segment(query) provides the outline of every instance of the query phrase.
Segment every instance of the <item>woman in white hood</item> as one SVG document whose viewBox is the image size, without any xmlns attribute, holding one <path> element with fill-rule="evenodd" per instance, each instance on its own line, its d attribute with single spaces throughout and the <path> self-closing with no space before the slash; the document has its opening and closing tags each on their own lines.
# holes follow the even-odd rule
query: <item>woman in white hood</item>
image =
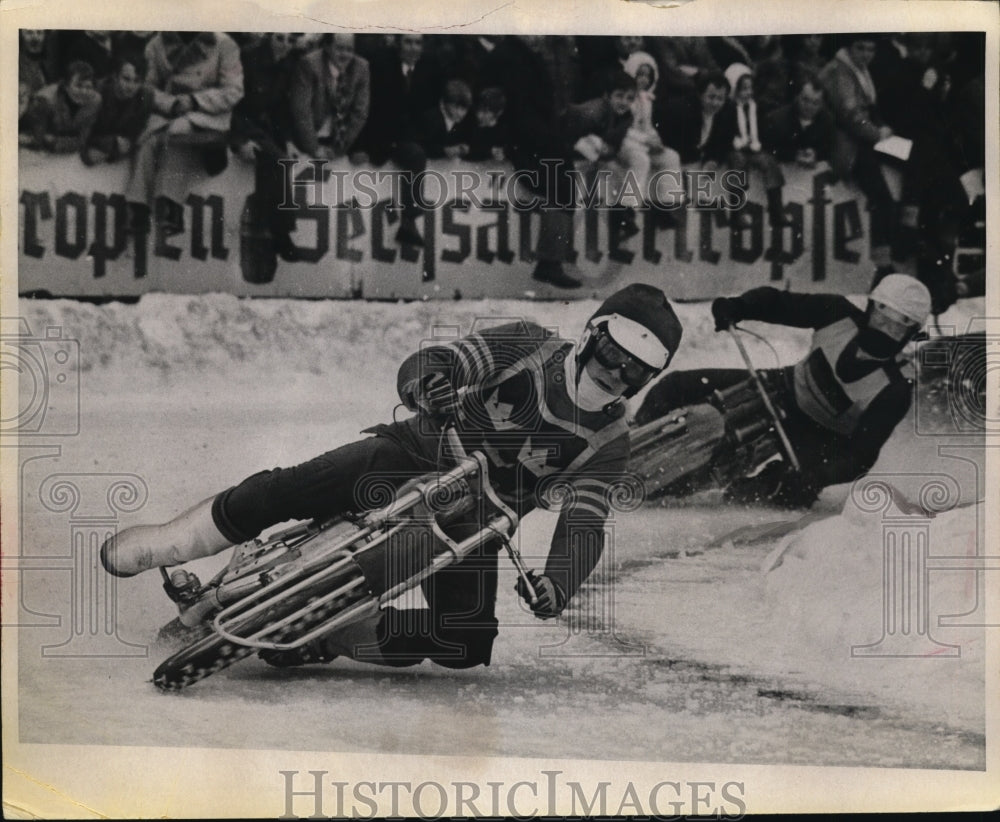
<svg viewBox="0 0 1000 822">
<path fill-rule="evenodd" d="M 785 180 L 779 164 L 761 142 L 756 103 L 754 99 L 753 74 L 749 67 L 740 63 L 732 63 L 724 72 L 730 86 L 730 95 L 736 111 L 737 134 L 733 139 L 733 150 L 730 157 L 730 168 L 747 172 L 751 168 L 758 170 L 762 175 L 767 199 L 767 210 L 771 225 L 779 228 L 790 224 L 784 213 L 782 190 Z M 742 225 L 747 226 L 750 220 L 749 215 L 741 210 L 740 217 Z"/>
<path fill-rule="evenodd" d="M 622 199 L 622 205 L 636 207 L 648 204 L 665 209 L 678 208 L 683 204 L 684 190 L 680 156 L 675 150 L 664 145 L 652 121 L 652 112 L 659 72 L 655 59 L 645 51 L 637 51 L 630 54 L 623 64 L 624 71 L 636 79 L 637 92 L 632 111 L 634 121 L 627 134 L 619 154 L 619 160 L 636 182 Z M 639 202 L 633 191 L 639 191 L 643 202 Z"/>
</svg>

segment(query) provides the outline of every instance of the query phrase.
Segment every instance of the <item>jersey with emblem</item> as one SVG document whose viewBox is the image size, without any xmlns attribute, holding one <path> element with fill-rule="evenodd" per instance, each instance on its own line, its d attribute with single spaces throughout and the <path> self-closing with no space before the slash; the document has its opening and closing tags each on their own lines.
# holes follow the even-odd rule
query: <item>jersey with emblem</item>
<svg viewBox="0 0 1000 822">
<path fill-rule="evenodd" d="M 567 381 L 566 359 L 574 354 L 573 344 L 532 323 L 518 322 L 500 325 L 457 340 L 428 344 L 401 364 L 397 384 L 402 401 L 413 409 L 413 393 L 420 380 L 433 373 L 443 373 L 460 394 L 461 402 L 456 427 L 466 449 L 486 454 L 494 487 L 522 516 L 536 507 L 562 506 L 545 570 L 571 597 L 596 564 L 603 548 L 603 529 L 613 494 L 618 493 L 629 455 L 628 434 L 624 408 L 620 402 L 598 412 L 583 411 L 574 403 Z"/>
</svg>

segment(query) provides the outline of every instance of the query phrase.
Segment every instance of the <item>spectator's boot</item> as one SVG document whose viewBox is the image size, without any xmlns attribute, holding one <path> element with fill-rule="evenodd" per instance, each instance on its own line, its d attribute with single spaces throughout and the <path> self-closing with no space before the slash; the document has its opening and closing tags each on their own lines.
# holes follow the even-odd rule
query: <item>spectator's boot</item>
<svg viewBox="0 0 1000 822">
<path fill-rule="evenodd" d="M 258 193 L 252 193 L 247 196 L 240 220 L 240 266 L 243 277 L 246 282 L 261 284 L 272 282 L 277 269 L 277 257 L 275 251 L 274 237 L 262 218 L 260 201 Z"/>
<path fill-rule="evenodd" d="M 217 529 L 212 516 L 213 497 L 199 503 L 169 522 L 158 525 L 140 526 L 125 529 L 109 538 L 100 549 L 101 562 L 108 572 L 118 577 L 130 577 L 149 569 L 164 566 L 178 565 L 192 560 L 216 554 L 233 544 Z"/>
<path fill-rule="evenodd" d="M 184 229 L 184 209 L 181 204 L 168 197 L 160 195 L 155 200 L 155 221 L 158 229 L 167 237 L 182 233 Z"/>
<path fill-rule="evenodd" d="M 149 235 L 151 228 L 151 215 L 149 206 L 144 203 L 128 201 L 127 205 L 126 228 L 126 233 L 134 235 Z"/>
<path fill-rule="evenodd" d="M 422 247 L 424 246 L 424 241 L 422 236 L 416 225 L 416 215 L 412 212 L 404 210 L 401 219 L 401 223 L 396 235 L 396 241 L 401 244 Z"/>
<path fill-rule="evenodd" d="M 573 212 L 568 209 L 544 209 L 540 210 L 539 232 L 536 247 L 536 256 L 538 260 L 532 276 L 536 281 L 549 283 L 560 288 L 578 289 L 583 283 L 563 271 L 562 261 L 566 259 L 571 245 L 573 230 Z"/>
<path fill-rule="evenodd" d="M 553 285 L 560 288 L 574 289 L 582 286 L 581 281 L 565 273 L 562 266 L 561 262 L 550 260 L 538 260 L 532 275 L 535 280 Z"/>
<path fill-rule="evenodd" d="M 777 228 L 783 228 L 791 225 L 792 222 L 785 213 L 783 199 L 782 188 L 772 188 L 767 190 L 767 206 L 770 225 Z"/>
</svg>

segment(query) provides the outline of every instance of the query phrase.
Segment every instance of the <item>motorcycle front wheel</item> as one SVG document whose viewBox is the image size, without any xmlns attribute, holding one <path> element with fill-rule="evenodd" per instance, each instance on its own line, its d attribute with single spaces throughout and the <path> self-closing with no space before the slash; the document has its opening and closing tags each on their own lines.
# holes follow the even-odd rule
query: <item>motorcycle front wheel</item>
<svg viewBox="0 0 1000 822">
<path fill-rule="evenodd" d="M 165 691 L 177 691 L 220 671 L 256 652 L 257 648 L 240 644 L 213 631 L 169 657 L 155 670 L 152 682 L 158 688 Z M 249 616 L 230 628 L 230 633 L 238 632 L 240 636 L 249 636 L 289 616 L 327 594 L 331 589 L 361 577 L 361 569 L 352 564 L 333 580 L 327 577 L 297 591 L 264 611 Z M 325 621 L 366 599 L 372 599 L 364 585 L 358 585 L 313 610 L 268 637 L 268 641 L 289 642 Z"/>
</svg>

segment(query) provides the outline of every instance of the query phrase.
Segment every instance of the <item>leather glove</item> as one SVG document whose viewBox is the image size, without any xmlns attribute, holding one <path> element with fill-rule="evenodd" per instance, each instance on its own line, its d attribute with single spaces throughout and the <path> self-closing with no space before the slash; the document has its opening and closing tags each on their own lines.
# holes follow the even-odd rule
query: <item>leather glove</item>
<svg viewBox="0 0 1000 822">
<path fill-rule="evenodd" d="M 435 372 L 424 377 L 413 390 L 414 401 L 417 408 L 432 417 L 447 417 L 455 414 L 459 408 L 459 398 L 447 375 L 439 372 Z"/>
<path fill-rule="evenodd" d="M 734 300 L 729 298 L 721 297 L 714 300 L 711 305 L 711 310 L 715 323 L 715 332 L 727 330 L 740 319 L 735 309 Z"/>
<path fill-rule="evenodd" d="M 566 606 L 567 599 L 565 594 L 559 586 L 548 576 L 529 572 L 528 575 L 537 598 L 533 605 L 530 600 L 530 595 L 523 579 L 519 576 L 516 587 L 516 591 L 529 605 L 535 616 L 540 619 L 551 619 L 558 616 Z"/>
</svg>

